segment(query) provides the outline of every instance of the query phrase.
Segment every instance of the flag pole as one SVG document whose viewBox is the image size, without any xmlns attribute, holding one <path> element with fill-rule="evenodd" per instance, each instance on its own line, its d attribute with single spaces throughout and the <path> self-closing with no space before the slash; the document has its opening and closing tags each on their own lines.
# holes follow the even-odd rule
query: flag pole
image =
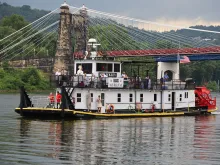
<svg viewBox="0 0 220 165">
<path fill-rule="evenodd" d="M 179 55 L 180 47 L 180 42 L 179 40 L 179 45 L 177 57 L 177 77 L 176 77 L 178 81 L 180 79 L 179 74 L 180 70 L 179 72 L 180 66 L 179 68 L 180 62 L 180 53 Z"/>
</svg>

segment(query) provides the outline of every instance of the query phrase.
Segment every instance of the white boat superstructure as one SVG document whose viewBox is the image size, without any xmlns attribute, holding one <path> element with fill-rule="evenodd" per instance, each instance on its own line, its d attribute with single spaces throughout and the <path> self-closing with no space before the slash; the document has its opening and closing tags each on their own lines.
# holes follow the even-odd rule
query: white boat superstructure
<svg viewBox="0 0 220 165">
<path fill-rule="evenodd" d="M 113 58 L 108 58 L 101 52 L 96 51 L 98 46 L 96 39 L 90 39 L 88 43 L 89 49 L 84 53 L 84 57 L 80 59 L 74 59 L 74 63 L 72 67 L 74 71 L 70 75 L 64 68 L 61 72 L 57 71 L 51 82 L 55 82 L 56 89 L 60 94 L 56 95 L 56 103 L 50 95 L 50 103 L 45 107 L 43 107 L 39 104 L 34 103 L 35 99 L 30 99 L 23 86 L 21 87 L 20 94 L 20 106 L 14 110 L 22 116 L 56 117 L 61 118 L 67 117 L 72 118 L 88 119 L 113 118 L 142 117 L 169 116 L 202 115 L 217 111 L 216 103 L 216 99 L 211 97 L 210 92 L 206 87 L 195 87 L 195 82 L 191 79 L 187 79 L 184 81 L 179 80 L 179 63 L 157 62 L 157 76 L 156 80 L 151 80 L 147 73 L 145 78 L 139 76 L 139 69 L 137 74 L 128 75 L 122 71 L 122 65 L 129 62 L 130 66 L 136 63 L 143 63 L 143 61 L 118 61 Z"/>
<path fill-rule="evenodd" d="M 98 45 L 96 39 L 89 39 L 90 53 L 86 52 L 86 57 L 83 59 L 74 59 L 74 76 L 67 78 L 71 81 L 66 82 L 59 78 L 59 84 L 69 86 L 71 89 L 71 96 L 76 110 L 82 110 L 97 111 L 97 100 L 99 95 L 101 97 L 102 107 L 102 113 L 106 113 L 106 110 L 109 109 L 110 105 L 114 107 L 114 109 L 119 111 L 139 109 L 143 111 L 161 111 L 171 110 L 176 111 L 195 107 L 195 95 L 194 91 L 195 87 L 193 81 L 183 81 L 179 80 L 179 63 L 169 63 L 159 62 L 157 70 L 157 79 L 153 82 L 147 78 L 142 79 L 138 76 L 124 77 L 122 71 L 122 66 L 123 62 L 112 59 L 106 59 L 99 55 L 97 49 Z M 169 79 L 163 78 L 167 72 L 171 75 Z"/>
</svg>

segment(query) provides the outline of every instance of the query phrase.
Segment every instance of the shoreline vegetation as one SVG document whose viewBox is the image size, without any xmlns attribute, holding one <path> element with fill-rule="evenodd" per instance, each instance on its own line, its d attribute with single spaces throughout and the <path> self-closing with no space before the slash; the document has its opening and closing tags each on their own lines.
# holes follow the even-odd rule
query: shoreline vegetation
<svg viewBox="0 0 220 165">
<path fill-rule="evenodd" d="M 50 80 L 50 76 L 49 74 L 37 69 L 38 68 L 31 68 L 17 69 L 9 67 L 8 63 L 3 63 L 3 68 L 0 68 L 0 93 L 19 93 L 19 90 L 21 86 L 24 86 L 26 90 L 30 93 L 43 93 L 52 92 L 55 90 L 51 85 Z"/>
</svg>

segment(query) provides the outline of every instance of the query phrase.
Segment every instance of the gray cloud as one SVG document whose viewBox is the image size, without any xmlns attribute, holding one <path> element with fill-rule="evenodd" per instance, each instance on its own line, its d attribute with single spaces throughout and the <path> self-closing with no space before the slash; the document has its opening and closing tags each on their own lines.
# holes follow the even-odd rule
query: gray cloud
<svg viewBox="0 0 220 165">
<path fill-rule="evenodd" d="M 135 0 L 137 1 L 131 0 L 113 0 L 109 1 L 105 0 L 66 0 L 69 5 L 80 7 L 83 3 L 89 8 L 90 8 L 102 11 L 124 15 L 137 18 L 154 21 L 158 21 L 166 22 L 166 21 L 178 24 L 179 23 L 193 24 L 197 23 L 218 24 L 220 21 L 219 17 L 220 13 L 219 11 L 220 1 L 218 0 Z M 38 0 L 34 1 L 30 0 L 0 0 L 16 6 L 29 5 L 33 8 L 52 10 L 57 8 L 64 2 L 61 0 Z"/>
</svg>

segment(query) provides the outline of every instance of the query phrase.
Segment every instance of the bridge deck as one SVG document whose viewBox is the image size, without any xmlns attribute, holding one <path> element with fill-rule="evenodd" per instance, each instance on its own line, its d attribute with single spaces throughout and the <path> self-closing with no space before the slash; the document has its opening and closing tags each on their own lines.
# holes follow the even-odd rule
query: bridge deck
<svg viewBox="0 0 220 165">
<path fill-rule="evenodd" d="M 140 50 L 120 50 L 114 51 L 98 52 L 99 56 L 101 56 L 105 54 L 108 57 L 133 57 L 150 56 L 154 58 L 156 62 L 157 61 L 166 62 L 170 62 L 177 61 L 177 54 L 182 55 L 180 56 L 186 55 L 189 57 L 190 61 L 194 61 L 211 60 L 220 60 L 220 46 L 215 46 L 217 47 L 211 47 L 195 48 L 191 48 L 171 49 L 160 49 Z M 76 59 L 79 58 L 84 58 L 83 52 L 75 52 L 74 55 Z"/>
</svg>

